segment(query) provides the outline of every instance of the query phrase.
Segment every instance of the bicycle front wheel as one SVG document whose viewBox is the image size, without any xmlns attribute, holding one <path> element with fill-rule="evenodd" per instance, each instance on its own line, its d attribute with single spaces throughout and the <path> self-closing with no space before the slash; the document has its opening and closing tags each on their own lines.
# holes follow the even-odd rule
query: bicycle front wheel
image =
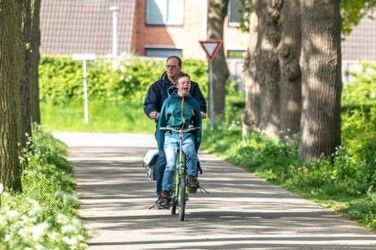
<svg viewBox="0 0 376 250">
<path fill-rule="evenodd" d="M 180 221 L 184 221 L 185 215 L 186 196 L 185 191 L 186 185 L 186 181 L 184 176 L 182 176 L 180 177 L 179 186 L 179 193 L 178 197 L 179 207 L 179 219 Z"/>
</svg>

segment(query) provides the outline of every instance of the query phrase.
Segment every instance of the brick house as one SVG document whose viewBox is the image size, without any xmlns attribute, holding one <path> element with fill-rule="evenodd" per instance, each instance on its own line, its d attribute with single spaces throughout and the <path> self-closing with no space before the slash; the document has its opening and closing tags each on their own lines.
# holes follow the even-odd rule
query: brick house
<svg viewBox="0 0 376 250">
<path fill-rule="evenodd" d="M 360 69 L 360 61 L 366 61 L 376 63 L 376 13 L 372 13 L 369 15 L 364 17 L 356 27 L 352 31 L 342 42 L 342 78 L 344 83 L 351 81 L 350 71 L 355 71 Z"/>
<path fill-rule="evenodd" d="M 41 5 L 41 16 L 40 20 L 41 36 L 41 45 L 40 50 L 42 54 L 69 55 L 76 53 L 93 53 L 99 56 L 105 56 L 122 53 L 153 57 L 165 57 L 169 55 L 179 55 L 186 58 L 206 59 L 205 53 L 199 44 L 199 40 L 206 40 L 206 29 L 208 1 L 202 0 L 42 0 Z M 375 14 L 373 19 L 364 18 L 361 22 L 342 43 L 343 77 L 344 82 L 349 80 L 347 72 L 359 66 L 359 60 L 376 61 L 376 27 Z M 241 32 L 238 28 L 240 17 L 238 10 L 240 5 L 240 0 L 230 0 L 228 15 L 225 21 L 223 46 L 231 74 L 237 77 L 241 76 L 243 56 L 248 44 L 249 34 Z"/>
<path fill-rule="evenodd" d="M 75 53 L 93 53 L 99 56 L 111 55 L 115 45 L 117 54 L 125 53 L 143 56 L 163 57 L 174 54 L 187 58 L 205 59 L 205 54 L 199 43 L 199 40 L 206 40 L 206 27 L 208 2 L 201 0 L 67 0 L 62 1 L 50 0 L 43 0 L 41 8 L 41 54 L 48 54 L 69 55 Z M 225 52 L 228 57 L 238 57 L 246 50 L 248 35 L 237 28 L 240 16 L 238 12 L 239 0 L 231 0 L 229 8 L 229 18 L 226 22 L 224 34 L 224 44 Z M 115 26 L 116 32 L 116 38 L 113 32 Z M 113 44 L 117 39 L 117 44 Z"/>
</svg>

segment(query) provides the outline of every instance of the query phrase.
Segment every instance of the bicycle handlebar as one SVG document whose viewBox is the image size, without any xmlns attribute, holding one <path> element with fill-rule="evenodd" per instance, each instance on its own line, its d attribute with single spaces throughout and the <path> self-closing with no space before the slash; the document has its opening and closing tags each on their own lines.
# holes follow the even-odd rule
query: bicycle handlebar
<svg viewBox="0 0 376 250">
<path fill-rule="evenodd" d="M 160 130 L 169 131 L 177 133 L 187 133 L 193 131 L 202 129 L 199 127 L 190 127 L 186 129 L 177 129 L 169 127 L 160 127 Z"/>
</svg>

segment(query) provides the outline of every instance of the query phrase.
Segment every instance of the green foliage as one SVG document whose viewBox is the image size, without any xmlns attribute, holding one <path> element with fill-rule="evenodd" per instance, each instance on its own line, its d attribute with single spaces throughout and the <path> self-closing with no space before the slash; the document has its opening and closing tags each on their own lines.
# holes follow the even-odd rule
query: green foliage
<svg viewBox="0 0 376 250">
<path fill-rule="evenodd" d="M 367 65 L 361 73 L 355 74 L 355 82 L 344 87 L 343 95 L 342 128 L 342 146 L 337 151 L 332 159 L 322 159 L 314 162 L 304 163 L 298 158 L 298 149 L 299 137 L 291 144 L 286 144 L 269 139 L 260 132 L 255 130 L 252 134 L 245 137 L 241 136 L 241 125 L 239 117 L 243 109 L 244 97 L 233 91 L 233 86 L 229 85 L 226 109 L 230 111 L 228 117 L 224 123 L 220 124 L 213 130 L 205 130 L 202 148 L 210 152 L 215 153 L 235 164 L 243 167 L 266 179 L 283 186 L 306 197 L 344 213 L 371 229 L 376 230 L 376 107 L 373 92 L 375 88 L 375 65 Z"/>
<path fill-rule="evenodd" d="M 89 61 L 87 65 L 87 78 L 89 98 L 91 100 L 102 101 L 106 102 L 113 101 L 121 101 L 136 104 L 141 104 L 147 89 L 153 82 L 160 78 L 164 70 L 164 60 L 153 59 L 148 59 L 130 56 L 126 56 L 119 61 L 119 66 L 113 69 L 110 61 L 100 58 L 95 61 Z M 83 74 L 82 63 L 66 57 L 42 57 L 40 63 L 40 98 L 42 103 L 49 102 L 56 104 L 63 104 L 73 102 L 81 102 L 83 98 Z M 207 79 L 206 68 L 204 61 L 188 59 L 184 61 L 184 70 L 191 75 L 192 79 L 199 82 L 202 87 L 206 86 Z"/>
<path fill-rule="evenodd" d="M 349 73 L 354 77 L 354 81 L 344 86 L 342 99 L 343 105 L 348 106 L 353 106 L 354 104 L 359 105 L 365 105 L 376 104 L 376 64 L 363 63 L 360 71 Z"/>
<path fill-rule="evenodd" d="M 34 126 L 33 131 L 33 140 L 29 139 L 27 148 L 23 149 L 21 153 L 21 161 L 23 169 L 22 181 L 23 185 L 23 193 L 12 194 L 7 192 L 0 194 L 2 199 L 0 210 L 0 249 L 84 249 L 87 247 L 86 242 L 86 233 L 82 223 L 78 218 L 77 210 L 79 205 L 75 192 L 71 166 L 65 161 L 65 147 L 54 139 L 51 135 L 44 132 L 40 127 Z"/>
<path fill-rule="evenodd" d="M 342 0 L 340 3 L 341 10 L 342 24 L 342 33 L 345 35 L 349 34 L 353 28 L 354 27 L 360 22 L 361 18 L 371 11 L 376 7 L 376 1 L 374 0 Z"/>
<path fill-rule="evenodd" d="M 118 67 L 114 69 L 109 61 L 102 59 L 88 62 L 87 69 L 88 73 L 87 78 L 89 97 L 89 123 L 85 124 L 83 118 L 83 80 L 82 63 L 66 57 L 42 57 L 40 67 L 40 92 L 42 119 L 44 126 L 52 130 L 62 130 L 116 132 L 126 131 L 133 132 L 154 131 L 155 124 L 143 114 L 143 99 L 149 86 L 155 81 L 159 79 L 164 71 L 165 59 L 151 59 L 129 56 L 120 59 Z M 207 67 L 206 62 L 202 60 L 184 59 L 183 70 L 191 75 L 192 80 L 198 82 L 205 96 L 207 92 Z"/>
<path fill-rule="evenodd" d="M 340 11 L 342 19 L 342 33 L 344 36 L 348 35 L 355 26 L 360 22 L 361 18 L 374 10 L 376 6 L 376 0 L 341 0 L 340 3 Z M 244 15 L 241 21 L 240 25 L 240 29 L 245 32 L 249 32 L 250 24 L 250 14 L 254 9 L 252 1 L 248 0 L 241 0 L 244 10 Z"/>
</svg>

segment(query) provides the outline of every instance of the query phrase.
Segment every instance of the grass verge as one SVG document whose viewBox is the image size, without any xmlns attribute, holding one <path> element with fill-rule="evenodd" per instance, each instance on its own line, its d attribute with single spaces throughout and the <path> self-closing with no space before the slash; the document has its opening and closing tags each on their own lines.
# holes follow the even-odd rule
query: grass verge
<svg viewBox="0 0 376 250">
<path fill-rule="evenodd" d="M 38 126 L 34 126 L 33 131 L 33 137 L 28 142 L 28 147 L 21 152 L 21 161 L 23 169 L 22 175 L 23 193 L 14 193 L 2 192 L 0 195 L 2 202 L 0 208 L 0 249 L 87 249 L 86 243 L 87 235 L 82 223 L 78 216 L 79 203 L 75 191 L 75 185 L 72 173 L 72 168 L 65 159 L 66 159 L 65 145 L 57 141 L 49 134 L 45 132 Z"/>
<path fill-rule="evenodd" d="M 373 183 L 374 179 L 371 170 L 375 168 L 371 161 L 374 157 L 368 158 L 363 153 L 361 159 L 356 159 L 360 156 L 354 153 L 351 147 L 339 149 L 335 158 L 334 163 L 323 158 L 320 162 L 304 163 L 298 158 L 298 143 L 290 144 L 283 144 L 269 139 L 257 131 L 246 137 L 242 137 L 240 124 L 234 123 L 230 124 L 222 124 L 215 129 L 205 131 L 202 149 L 214 154 L 236 165 L 244 168 L 262 178 L 287 189 L 319 204 L 332 209 L 349 217 L 371 230 L 376 231 L 376 194 Z M 363 144 L 372 151 L 368 144 Z"/>
</svg>

